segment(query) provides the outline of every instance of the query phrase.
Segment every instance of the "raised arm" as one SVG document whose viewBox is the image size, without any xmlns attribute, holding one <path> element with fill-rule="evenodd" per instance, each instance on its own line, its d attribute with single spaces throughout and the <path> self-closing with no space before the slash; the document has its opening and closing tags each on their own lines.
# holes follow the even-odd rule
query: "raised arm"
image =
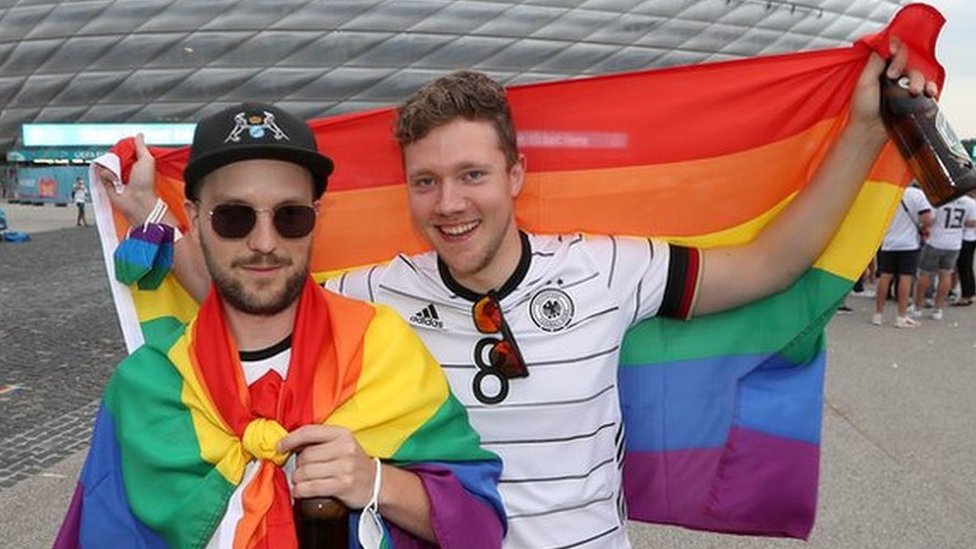
<svg viewBox="0 0 976 549">
<path fill-rule="evenodd" d="M 104 166 L 96 165 L 95 177 L 102 184 L 111 203 L 125 218 L 133 226 L 143 223 L 151 212 L 157 199 L 155 188 L 155 159 L 145 144 L 142 134 L 138 134 L 135 138 L 136 161 L 132 167 L 130 178 L 126 185 L 117 185 L 120 176 Z M 210 278 L 200 249 L 193 238 L 183 238 L 174 244 L 173 274 L 190 295 L 199 303 L 205 298 L 210 286 Z M 172 212 L 167 212 L 162 222 L 174 226 L 178 226 L 178 222 Z"/>
<path fill-rule="evenodd" d="M 848 123 L 806 188 L 751 242 L 740 246 L 714 248 L 704 250 L 702 278 L 697 302 L 693 314 L 700 315 L 726 310 L 785 289 L 804 273 L 822 252 L 841 223 L 887 138 L 879 112 L 880 98 L 879 77 L 885 69 L 885 60 L 872 53 L 860 76 L 853 94 Z M 887 77 L 910 76 L 910 93 L 936 95 L 936 84 L 926 81 L 919 71 L 907 69 L 908 51 L 896 38 L 891 41 L 892 57 L 887 69 Z"/>
</svg>

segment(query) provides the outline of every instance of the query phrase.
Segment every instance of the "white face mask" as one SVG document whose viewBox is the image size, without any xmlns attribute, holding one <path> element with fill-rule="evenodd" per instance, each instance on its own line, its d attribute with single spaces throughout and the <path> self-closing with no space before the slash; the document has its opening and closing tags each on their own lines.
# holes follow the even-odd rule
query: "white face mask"
<svg viewBox="0 0 976 549">
<path fill-rule="evenodd" d="M 365 549 L 380 549 L 383 539 L 383 531 L 382 520 L 379 514 L 376 510 L 367 507 L 363 509 L 359 519 L 358 532 L 358 538 L 361 546 Z"/>
<path fill-rule="evenodd" d="M 376 465 L 376 471 L 371 499 L 363 509 L 359 518 L 358 532 L 359 545 L 365 549 L 380 549 L 383 539 L 383 531 L 382 519 L 378 511 L 378 500 L 382 479 L 382 469 L 381 462 L 378 458 L 374 458 Z"/>
</svg>

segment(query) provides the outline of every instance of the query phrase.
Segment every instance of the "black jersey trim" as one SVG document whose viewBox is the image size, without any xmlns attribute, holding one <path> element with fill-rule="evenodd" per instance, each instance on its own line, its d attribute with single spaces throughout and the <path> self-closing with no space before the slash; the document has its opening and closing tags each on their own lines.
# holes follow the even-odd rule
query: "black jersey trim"
<svg viewBox="0 0 976 549">
<path fill-rule="evenodd" d="M 572 544 L 556 547 L 552 549 L 570 549 L 584 545 L 595 541 L 599 539 L 607 536 L 619 530 L 620 528 L 619 526 L 615 526 L 603 532 L 582 540 L 578 542 Z"/>
<path fill-rule="evenodd" d="M 664 295 L 657 315 L 683 320 L 690 317 L 700 280 L 700 256 L 699 249 L 669 244 L 670 248 L 667 280 Z"/>
<path fill-rule="evenodd" d="M 528 272 L 531 262 L 532 253 L 528 235 L 520 230 L 521 252 L 519 262 L 511 276 L 495 292 L 497 299 L 501 300 L 517 288 Z M 438 256 L 437 261 L 438 271 L 445 286 L 460 297 L 472 302 L 478 301 L 484 294 L 477 292 L 465 287 L 454 279 L 445 263 Z"/>
<path fill-rule="evenodd" d="M 611 264 L 608 278 L 607 287 L 612 289 L 615 271 L 616 267 L 617 259 L 617 242 L 616 238 L 612 234 L 609 237 L 612 245 L 612 249 Z"/>
<path fill-rule="evenodd" d="M 560 437 L 540 439 L 522 439 L 500 440 L 490 440 L 482 437 L 482 444 L 489 445 L 509 445 L 532 444 L 549 444 L 594 438 L 607 429 L 616 426 L 612 421 L 598 426 L 590 432 L 581 433 Z"/>
<path fill-rule="evenodd" d="M 520 408 L 538 408 L 552 406 L 558 406 L 574 404 L 579 404 L 599 399 L 616 388 L 616 385 L 609 385 L 599 391 L 589 396 L 576 399 L 570 399 L 558 401 L 529 402 L 509 403 L 503 403 L 491 405 L 484 405 L 468 404 L 464 406 L 469 409 L 483 409 L 492 408 L 496 409 L 505 408 L 515 409 Z"/>
<path fill-rule="evenodd" d="M 571 324 L 566 328 L 571 329 L 590 321 L 594 319 L 620 310 L 618 306 L 613 306 L 613 307 L 596 312 L 585 317 L 578 318 Z"/>
<path fill-rule="evenodd" d="M 531 483 L 554 482 L 584 479 L 591 476 L 600 469 L 609 465 L 616 465 L 615 460 L 610 457 L 594 465 L 586 472 L 578 474 L 564 475 L 549 477 L 539 477 L 514 479 L 510 478 L 499 480 L 499 484 L 518 484 Z"/>
<path fill-rule="evenodd" d="M 375 298 L 372 279 L 374 273 L 379 266 L 375 265 L 370 268 L 367 274 L 367 287 L 369 294 L 369 302 L 375 302 Z"/>
<path fill-rule="evenodd" d="M 289 349 L 291 345 L 292 334 L 289 334 L 286 338 L 273 345 L 263 349 L 252 351 L 239 351 L 239 359 L 243 362 L 255 362 L 267 359 L 277 355 Z"/>
<path fill-rule="evenodd" d="M 509 520 L 524 518 L 552 515 L 563 512 L 578 510 L 598 504 L 613 500 L 614 498 L 613 494 L 606 496 L 593 499 L 578 505 L 555 508 L 544 511 L 532 513 L 528 513 L 517 515 L 508 515 Z"/>
<path fill-rule="evenodd" d="M 557 366 L 576 363 L 586 361 L 594 358 L 612 353 L 619 349 L 619 344 L 610 348 L 592 353 L 584 356 L 576 356 L 572 358 L 560 359 L 545 361 L 533 361 L 530 365 L 533 367 L 538 367 Z M 470 370 L 478 368 L 474 363 L 441 363 L 441 369 L 466 369 Z"/>
<path fill-rule="evenodd" d="M 402 254 L 398 254 L 398 258 L 411 269 L 414 273 L 418 273 L 418 269 L 409 258 L 405 255 L 401 253 Z"/>
</svg>

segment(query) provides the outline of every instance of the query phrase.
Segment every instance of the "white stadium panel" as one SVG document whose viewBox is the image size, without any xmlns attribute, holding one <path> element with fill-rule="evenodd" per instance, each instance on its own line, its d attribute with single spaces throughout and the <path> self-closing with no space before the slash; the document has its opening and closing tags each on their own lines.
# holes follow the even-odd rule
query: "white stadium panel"
<svg viewBox="0 0 976 549">
<path fill-rule="evenodd" d="M 191 122 L 216 109 L 246 99 L 280 103 L 307 118 L 393 104 L 431 78 L 459 68 L 476 68 L 510 84 L 838 46 L 876 30 L 886 23 L 903 2 L 896 0 L 533 0 L 526 1 L 444 0 L 334 1 L 120 0 L 0 0 L 0 151 L 13 146 L 23 123 L 82 122 Z"/>
</svg>

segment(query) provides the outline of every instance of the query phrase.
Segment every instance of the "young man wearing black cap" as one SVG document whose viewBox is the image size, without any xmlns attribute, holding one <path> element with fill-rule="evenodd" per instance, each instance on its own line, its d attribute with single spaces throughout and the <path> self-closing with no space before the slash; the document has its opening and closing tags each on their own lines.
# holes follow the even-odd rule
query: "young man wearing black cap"
<svg viewBox="0 0 976 549">
<path fill-rule="evenodd" d="M 500 544 L 503 531 L 501 504 L 495 486 L 501 465 L 495 456 L 478 448 L 478 438 L 450 393 L 442 372 L 410 329 L 393 311 L 326 292 L 312 281 L 308 269 L 318 205 L 333 163 L 318 151 L 313 134 L 304 122 L 273 106 L 251 103 L 230 107 L 199 122 L 184 175 L 191 238 L 199 245 L 213 284 L 197 316 L 175 335 L 176 343 L 158 356 L 144 345 L 120 366 L 106 393 L 125 387 L 124 399 L 144 399 L 146 410 L 166 420 L 183 412 L 178 403 L 161 403 L 141 391 L 137 380 L 153 371 L 179 370 L 186 388 L 179 400 L 210 419 L 193 421 L 204 462 L 184 471 L 170 465 L 166 472 L 183 481 L 169 484 L 165 475 L 159 479 L 162 493 L 172 489 L 177 497 L 200 497 L 215 475 L 238 480 L 232 494 L 223 494 L 218 504 L 227 506 L 217 522 L 204 524 L 192 539 L 194 547 L 233 540 L 235 546 L 288 547 L 295 534 L 290 498 L 332 497 L 349 507 L 381 514 L 395 539 L 435 541 L 446 547 L 494 547 Z M 140 420 L 115 409 L 113 415 L 122 454 L 151 463 L 167 450 L 152 440 L 141 442 L 119 430 Z M 466 448 L 423 449 L 424 457 L 403 446 L 406 439 L 423 448 L 425 442 L 412 437 L 435 430 Z M 344 412 L 348 403 L 364 409 L 370 401 L 400 394 L 406 386 L 415 389 L 388 411 Z M 130 501 L 127 507 L 159 536 L 180 529 L 181 524 L 157 525 L 158 517 L 138 515 L 145 502 Z M 484 477 L 475 484 L 430 460 L 483 469 Z M 99 508 L 86 493 L 84 510 L 94 517 Z M 432 427 L 423 422 L 435 414 L 445 422 Z M 409 417 L 423 417 L 411 434 Z M 406 469 L 380 462 L 393 457 Z M 149 155 L 139 138 L 136 152 Z M 93 446 L 89 461 L 102 459 Z M 450 424 L 462 437 L 443 431 Z M 356 422 L 373 413 L 367 426 Z M 207 447 L 214 436 L 224 443 Z M 144 540 L 138 531 L 128 541 Z M 178 493 L 190 484 L 192 493 Z"/>
</svg>

